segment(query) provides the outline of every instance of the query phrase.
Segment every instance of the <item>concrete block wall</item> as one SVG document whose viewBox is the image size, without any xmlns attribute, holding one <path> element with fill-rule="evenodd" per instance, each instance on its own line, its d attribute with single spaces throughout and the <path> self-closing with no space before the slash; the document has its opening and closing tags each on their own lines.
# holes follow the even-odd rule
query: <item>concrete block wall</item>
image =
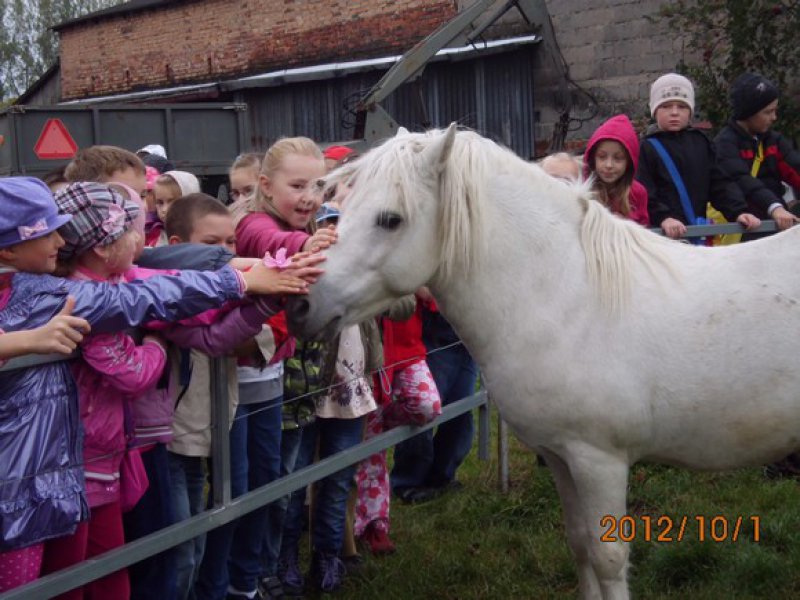
<svg viewBox="0 0 800 600">
<path fill-rule="evenodd" d="M 568 139 L 585 140 L 600 123 L 613 114 L 627 113 L 634 121 L 644 121 L 649 118 L 648 103 L 650 84 L 659 76 L 675 69 L 688 52 L 681 37 L 669 29 L 666 23 L 658 18 L 659 8 L 665 4 L 664 0 L 548 0 L 547 4 L 560 48 L 569 67 L 571 77 L 594 96 L 600 105 L 597 117 L 588 121 L 578 130 L 570 133 Z M 541 97 L 537 95 L 537 101 L 543 108 L 537 132 L 537 147 L 543 151 L 552 134 L 552 126 L 557 114 L 549 107 L 548 96 L 559 93 L 548 75 L 547 61 L 543 61 Z M 578 94 L 575 116 L 588 116 L 588 102 Z"/>
</svg>

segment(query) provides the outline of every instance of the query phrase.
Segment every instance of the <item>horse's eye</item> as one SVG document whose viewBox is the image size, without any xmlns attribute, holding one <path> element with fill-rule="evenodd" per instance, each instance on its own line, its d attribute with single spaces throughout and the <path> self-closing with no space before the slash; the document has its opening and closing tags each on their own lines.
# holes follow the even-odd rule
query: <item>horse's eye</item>
<svg viewBox="0 0 800 600">
<path fill-rule="evenodd" d="M 385 211 L 378 214 L 376 221 L 377 226 L 390 231 L 398 228 L 404 220 L 399 214 L 391 212 Z"/>
</svg>

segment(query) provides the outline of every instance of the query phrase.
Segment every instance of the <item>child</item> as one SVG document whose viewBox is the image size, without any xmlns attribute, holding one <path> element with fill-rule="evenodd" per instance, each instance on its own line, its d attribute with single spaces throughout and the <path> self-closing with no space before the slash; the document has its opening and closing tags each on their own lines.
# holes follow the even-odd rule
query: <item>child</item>
<svg viewBox="0 0 800 600">
<path fill-rule="evenodd" d="M 65 170 L 65 177 L 69 182 L 92 181 L 104 183 L 115 181 L 126 184 L 142 195 L 146 188 L 146 168 L 141 159 L 131 152 L 115 146 L 97 145 L 79 150 L 75 157 L 67 166 Z"/>
<path fill-rule="evenodd" d="M 43 570 L 46 574 L 61 569 L 124 544 L 120 487 L 121 463 L 126 452 L 125 405 L 156 386 L 166 363 L 165 343 L 157 336 L 145 335 L 142 345 L 137 345 L 127 333 L 117 332 L 90 335 L 82 345 L 81 359 L 73 364 L 84 434 L 83 444 L 84 472 L 90 517 L 79 525 L 75 534 L 51 542 L 45 552 Z M 141 212 L 140 205 L 105 185 L 93 183 L 74 183 L 55 195 L 55 200 L 60 212 L 74 217 L 60 229 L 66 244 L 58 251 L 70 278 L 81 281 L 106 281 L 115 284 L 132 265 L 137 249 L 139 234 L 133 224 Z M 126 600 L 130 594 L 127 570 L 123 569 L 65 594 L 61 598 L 93 598 L 112 597 Z"/>
<path fill-rule="evenodd" d="M 251 199 L 254 195 L 258 186 L 259 174 L 261 166 L 262 155 L 255 153 L 246 153 L 237 157 L 234 161 L 229 170 L 229 177 L 230 187 L 229 198 L 232 203 L 236 202 L 241 199 Z"/>
<path fill-rule="evenodd" d="M 311 248 L 310 237 L 306 230 L 320 200 L 315 183 L 324 173 L 320 152 L 314 143 L 306 138 L 286 138 L 278 141 L 266 152 L 253 195 L 241 195 L 231 208 L 236 223 L 237 251 L 242 257 L 263 257 L 267 251 L 273 256 L 283 247 L 290 257 L 304 247 Z M 279 501 L 271 505 L 264 514 L 258 511 L 243 519 L 234 532 L 221 528 L 209 533 L 207 540 L 208 550 L 204 558 L 195 592 L 198 599 L 217 598 L 225 591 L 228 580 L 230 597 L 246 596 L 254 592 L 262 575 L 273 590 L 277 581 L 274 577 L 285 505 Z M 272 437 L 287 445 L 287 461 L 281 461 L 281 454 L 264 439 L 255 439 L 258 429 L 280 432 L 280 413 L 272 410 L 257 411 L 252 404 L 240 409 L 253 416 L 244 417 L 249 423 L 241 429 L 241 435 L 246 437 L 247 459 L 253 466 L 250 476 L 263 482 L 274 477 L 273 469 L 277 466 L 283 474 L 291 472 L 300 436 Z M 241 365 L 238 371 L 240 381 L 251 387 L 272 388 L 267 397 L 270 410 L 279 405 L 283 390 L 283 364 L 279 362 L 262 368 Z M 231 169 L 231 186 L 252 182 L 252 161 L 245 167 L 238 160 Z M 268 340 L 260 339 L 254 348 L 259 364 L 270 354 Z M 329 231 L 314 238 L 321 247 L 334 237 Z M 261 567 L 262 547 L 265 553 L 272 556 L 264 574 Z M 270 330 L 264 330 L 267 338 L 274 337 Z M 233 433 L 234 437 L 239 435 L 238 427 Z"/>
<path fill-rule="evenodd" d="M 150 225 L 145 245 L 149 247 L 168 245 L 168 241 L 164 226 L 170 204 L 180 197 L 200 192 L 200 186 L 196 177 L 189 172 L 173 170 L 165 172 L 156 179 L 153 188 L 153 196 L 157 220 Z"/>
<path fill-rule="evenodd" d="M 323 156 L 325 160 L 326 172 L 329 172 L 338 166 L 344 163 L 346 159 L 350 160 L 356 156 L 353 149 L 346 146 L 334 145 L 325 149 Z"/>
<path fill-rule="evenodd" d="M 723 174 L 734 181 L 754 215 L 761 219 L 773 218 L 779 230 L 787 229 L 800 220 L 787 210 L 783 198 L 783 181 L 793 187 L 800 187 L 800 153 L 792 147 L 792 143 L 771 128 L 777 118 L 779 89 L 770 81 L 757 73 L 744 73 L 735 80 L 730 91 L 732 118 L 715 139 L 717 150 L 717 163 Z M 752 239 L 759 234 L 751 234 L 748 238 Z"/>
<path fill-rule="evenodd" d="M 195 348 L 189 351 L 175 348 L 170 351 L 173 367 L 173 378 L 180 383 L 173 424 L 174 437 L 169 446 L 169 457 L 172 499 L 178 521 L 203 511 L 203 491 L 205 484 L 204 459 L 210 455 L 211 437 L 210 356 L 227 356 L 226 362 L 230 416 L 233 424 L 230 443 L 232 474 L 244 473 L 244 484 L 234 476 L 231 482 L 232 495 L 236 497 L 247 491 L 247 456 L 238 443 L 239 430 L 250 423 L 240 415 L 234 422 L 234 412 L 241 396 L 237 378 L 236 359 L 230 355 L 237 346 L 261 332 L 262 324 L 272 311 L 251 312 L 245 307 L 236 309 L 222 319 L 211 335 L 195 328 L 173 327 L 165 332 L 165 337 L 181 346 Z M 213 197 L 200 193 L 182 197 L 172 204 L 165 224 L 170 244 L 193 243 L 224 246 L 232 250 L 235 243 L 235 229 L 228 209 Z M 188 597 L 203 556 L 205 536 L 200 536 L 176 547 L 176 598 L 182 600 Z M 276 436 L 260 430 L 261 444 L 274 444 L 277 449 L 280 442 L 279 402 L 275 404 L 278 415 Z M 218 552 L 220 548 L 214 547 L 211 552 Z"/>
<path fill-rule="evenodd" d="M 413 296 L 403 298 L 405 305 L 398 303 L 392 306 L 394 312 L 378 319 L 382 329 L 385 369 L 375 376 L 375 387 L 379 408 L 367 417 L 366 440 L 384 431 L 401 424 L 425 425 L 441 414 L 441 401 L 432 375 L 425 359 L 426 351 L 422 338 L 421 306 Z M 390 487 L 385 451 L 374 455 L 359 464 L 356 476 L 358 491 L 356 510 L 355 533 L 373 554 L 386 554 L 394 552 L 395 548 L 389 536 Z"/>
<path fill-rule="evenodd" d="M 593 188 L 597 199 L 612 212 L 645 226 L 649 225 L 647 206 L 647 193 L 644 187 L 634 179 L 639 153 L 639 142 L 635 131 L 628 117 L 624 115 L 617 115 L 604 122 L 591 136 L 584 154 L 584 176 L 594 176 Z"/>
<path fill-rule="evenodd" d="M 49 189 L 41 181 L 26 177 L 0 178 L 0 223 L 0 328 L 7 332 L 40 327 L 63 309 L 67 295 L 75 297 L 74 315 L 86 319 L 94 332 L 114 332 L 150 319 L 179 319 L 242 296 L 245 289 L 255 294 L 271 289 L 276 275 L 260 267 L 242 275 L 227 266 L 216 273 L 185 272 L 173 277 L 160 276 L 130 284 L 109 285 L 104 283 L 68 281 L 47 275 L 55 270 L 58 251 L 65 243 L 56 230 L 71 219 L 71 215 L 59 215 Z M 87 511 L 80 460 L 81 451 L 75 387 L 67 363 L 51 363 L 0 373 L 0 412 L 5 415 L 0 440 L 3 470 L 0 479 L 0 577 L 0 591 L 11 589 L 38 577 L 46 540 L 73 533 Z M 299 291 L 305 284 L 292 278 L 287 281 Z M 14 415 L 27 415 L 25 422 L 16 422 Z"/>
<path fill-rule="evenodd" d="M 652 84 L 650 94 L 650 112 L 656 122 L 648 128 L 640 149 L 637 179 L 645 186 L 648 196 L 648 212 L 652 223 L 660 226 L 668 237 L 676 240 L 686 234 L 686 225 L 701 224 L 706 217 L 706 206 L 709 202 L 729 221 L 735 221 L 750 229 L 760 225 L 760 220 L 748 213 L 742 194 L 717 168 L 714 148 L 704 133 L 690 126 L 694 109 L 694 89 L 690 81 L 681 75 L 670 73 L 659 78 Z M 671 164 L 667 163 L 660 152 L 664 152 Z"/>
<path fill-rule="evenodd" d="M 57 353 L 69 355 L 74 351 L 90 328 L 87 321 L 78 317 L 71 316 L 71 312 L 74 305 L 74 298 L 68 298 L 63 309 L 46 324 L 35 329 L 6 333 L 0 330 L 0 367 L 4 366 L 8 359 L 28 354 L 44 354 Z"/>
<path fill-rule="evenodd" d="M 566 152 L 560 152 L 546 156 L 540 161 L 540 165 L 545 172 L 550 175 L 559 179 L 570 182 L 578 182 L 581 178 L 581 168 L 580 161 L 574 156 Z"/>
</svg>

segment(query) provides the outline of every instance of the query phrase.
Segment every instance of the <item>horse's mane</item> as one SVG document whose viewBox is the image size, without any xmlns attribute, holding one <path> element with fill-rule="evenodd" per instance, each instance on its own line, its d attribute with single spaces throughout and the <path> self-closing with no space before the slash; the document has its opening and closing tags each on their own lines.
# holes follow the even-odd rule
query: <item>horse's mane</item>
<svg viewBox="0 0 800 600">
<path fill-rule="evenodd" d="M 438 279 L 445 285 L 454 274 L 465 272 L 485 256 L 489 241 L 484 229 L 486 207 L 481 199 L 486 192 L 488 178 L 499 175 L 519 175 L 529 180 L 549 177 L 539 166 L 522 160 L 511 151 L 472 131 L 462 130 L 457 133 L 446 163 L 438 180 L 440 253 Z M 588 278 L 599 292 L 602 303 L 614 312 L 622 308 L 630 291 L 632 263 L 638 259 L 651 272 L 654 264 L 668 265 L 663 249 L 670 242 L 629 221 L 614 216 L 601 204 L 593 199 L 590 183 L 563 184 L 568 193 L 558 201 L 569 202 L 570 198 L 580 206 L 583 217 L 580 223 L 580 239 L 585 255 Z M 328 184 L 365 179 L 389 180 L 398 190 L 399 205 L 392 208 L 402 212 L 407 219 L 413 220 L 420 197 L 418 192 L 419 180 L 414 177 L 420 167 L 419 160 L 424 149 L 444 132 L 440 130 L 431 130 L 425 133 L 400 134 L 331 174 Z M 365 197 L 353 196 L 353 202 L 367 201 Z"/>
</svg>

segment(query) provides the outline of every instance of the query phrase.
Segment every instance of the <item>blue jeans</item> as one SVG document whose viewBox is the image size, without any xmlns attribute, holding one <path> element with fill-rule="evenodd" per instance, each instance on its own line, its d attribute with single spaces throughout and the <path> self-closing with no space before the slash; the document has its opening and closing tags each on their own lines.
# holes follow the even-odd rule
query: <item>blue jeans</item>
<svg viewBox="0 0 800 600">
<path fill-rule="evenodd" d="M 169 465 L 172 486 L 171 491 L 173 510 L 177 521 L 181 521 L 202 512 L 204 508 L 203 494 L 206 478 L 202 457 L 191 457 L 168 452 Z M 205 533 L 175 547 L 175 573 L 176 581 L 175 596 L 176 600 L 186 600 L 193 597 L 192 590 L 202 559 L 205 545 Z"/>
<path fill-rule="evenodd" d="M 263 508 L 252 512 L 238 520 L 211 531 L 207 534 L 206 549 L 195 591 L 197 600 L 214 600 L 225 598 L 229 584 L 240 591 L 255 591 L 261 570 L 261 549 L 267 523 L 267 509 Z M 231 478 L 231 493 L 233 498 L 277 479 L 280 471 L 281 407 L 281 398 L 274 398 L 264 402 L 253 404 L 240 404 L 230 434 Z M 250 393 L 245 388 L 259 384 L 241 384 L 240 389 L 240 398 Z"/>
<path fill-rule="evenodd" d="M 134 509 L 123 515 L 126 542 L 132 541 L 163 528 L 176 522 L 171 500 L 171 489 L 172 485 L 166 447 L 163 443 L 158 443 L 141 454 L 149 482 L 148 488 Z M 132 600 L 152 600 L 157 597 L 172 600 L 175 587 L 175 572 L 174 568 L 175 550 L 170 549 L 143 560 L 129 567 Z"/>
<path fill-rule="evenodd" d="M 356 465 L 352 465 L 323 479 L 316 483 L 317 493 L 313 518 L 312 544 L 315 551 L 328 554 L 338 554 L 342 545 L 344 533 L 347 499 L 353 483 Z M 318 446 L 320 460 L 357 445 L 362 439 L 364 417 L 352 419 L 318 418 L 303 429 L 299 452 L 295 466 L 296 471 L 311 464 Z M 284 526 L 281 553 L 286 554 L 296 552 L 302 532 L 302 514 L 306 491 L 305 487 L 293 493 L 288 508 Z"/>
<path fill-rule="evenodd" d="M 441 487 L 454 480 L 456 471 L 471 450 L 474 430 L 473 418 L 471 411 L 440 425 L 434 434 L 429 430 L 397 445 L 394 452 L 394 467 L 391 473 L 391 485 L 394 490 L 421 486 Z M 459 345 L 427 355 L 427 360 L 444 406 L 474 393 L 478 372 L 477 365 L 463 346 Z"/>
<path fill-rule="evenodd" d="M 268 505 L 268 524 L 263 542 L 262 553 L 262 577 L 275 576 L 277 572 L 277 566 L 281 545 L 283 528 L 291 494 L 288 494 Z M 282 478 L 294 472 L 299 451 L 302 434 L 302 429 L 293 429 L 283 430 L 281 436 L 281 458 L 280 477 Z"/>
</svg>

